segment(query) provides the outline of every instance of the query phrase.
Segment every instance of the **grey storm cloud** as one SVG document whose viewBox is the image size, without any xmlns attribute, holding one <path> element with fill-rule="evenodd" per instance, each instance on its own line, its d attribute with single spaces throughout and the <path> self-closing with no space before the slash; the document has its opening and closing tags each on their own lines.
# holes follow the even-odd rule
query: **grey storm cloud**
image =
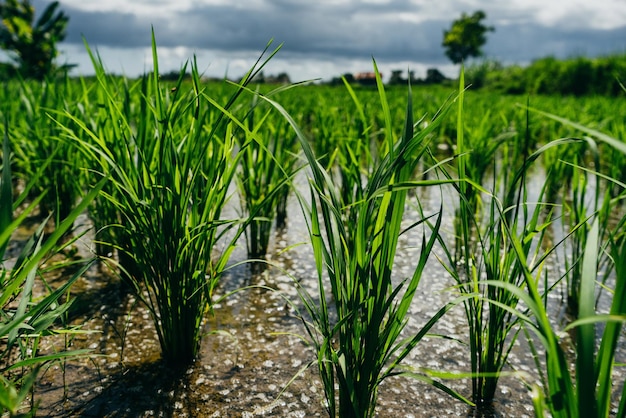
<svg viewBox="0 0 626 418">
<path fill-rule="evenodd" d="M 350 2 L 331 5 L 326 2 L 303 2 L 299 0 L 269 0 L 258 7 L 237 7 L 236 2 L 225 5 L 198 5 L 189 10 L 176 12 L 170 16 L 154 15 L 138 15 L 122 12 L 92 12 L 61 5 L 70 18 L 66 43 L 83 43 L 83 35 L 90 45 L 120 48 L 144 47 L 150 45 L 150 28 L 154 27 L 158 46 L 232 51 L 260 51 L 270 39 L 284 44 L 281 54 L 305 55 L 324 59 L 341 58 L 366 58 L 372 56 L 383 60 L 439 62 L 447 62 L 441 44 L 443 32 L 460 13 L 461 8 L 450 2 L 449 10 L 460 10 L 447 18 L 433 17 L 417 23 L 401 18 L 403 13 L 420 13 L 420 8 L 406 0 L 396 0 L 382 4 Z M 594 55 L 626 51 L 626 26 L 605 30 L 564 25 L 544 26 L 533 21 L 530 15 L 501 15 L 503 23 L 498 24 L 498 10 L 494 9 L 495 17 L 488 12 L 489 24 L 495 26 L 496 31 L 489 34 L 486 50 L 488 56 L 505 61 L 521 62 L 548 55 L 563 56 L 578 54 Z M 42 4 L 43 0 L 37 0 L 33 4 Z"/>
<path fill-rule="evenodd" d="M 67 42 L 82 42 L 82 35 L 92 44 L 116 47 L 135 47 L 149 45 L 150 27 L 154 26 L 159 46 L 169 47 L 182 46 L 193 48 L 205 48 L 230 51 L 235 50 L 259 50 L 271 39 L 284 44 L 283 52 L 314 54 L 318 56 L 340 56 L 349 58 L 354 56 L 375 55 L 384 58 L 404 59 L 419 56 L 429 59 L 438 58 L 441 54 L 440 45 L 443 28 L 450 22 L 440 21 L 427 21 L 419 25 L 408 22 L 386 19 L 385 16 L 404 10 L 398 6 L 406 2 L 397 1 L 398 5 L 371 5 L 356 11 L 347 7 L 319 8 L 312 6 L 303 7 L 300 3 L 276 0 L 270 3 L 263 9 L 242 9 L 228 5 L 203 5 L 167 18 L 142 16 L 116 12 L 88 12 L 69 8 L 65 11 L 70 17 Z"/>
<path fill-rule="evenodd" d="M 575 56 L 596 56 L 619 52 L 622 53 L 626 52 L 626 26 L 609 30 L 583 28 L 577 29 L 557 27 L 557 28 L 532 24 L 520 25 L 513 24 L 506 26 L 498 27 L 496 32 L 490 38 L 485 50 L 487 55 L 510 61 L 526 62 L 540 57 L 553 56 L 563 58 Z"/>
</svg>

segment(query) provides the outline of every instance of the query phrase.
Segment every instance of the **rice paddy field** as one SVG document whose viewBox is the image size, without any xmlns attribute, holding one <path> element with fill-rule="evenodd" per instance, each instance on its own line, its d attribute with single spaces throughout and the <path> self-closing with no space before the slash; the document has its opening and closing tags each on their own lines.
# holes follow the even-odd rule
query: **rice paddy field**
<svg viewBox="0 0 626 418">
<path fill-rule="evenodd" d="M 623 97 L 506 96 L 466 87 L 462 75 L 456 86 L 376 86 L 256 85 L 252 78 L 264 67 L 261 59 L 240 82 L 204 81 L 193 63 L 183 69 L 179 81 L 161 80 L 157 69 L 136 81 L 110 75 L 94 55 L 95 77 L 44 82 L 10 81 L 2 91 L 3 146 L 0 219 L 1 355 L 0 403 L 4 416 L 97 417 L 187 416 L 192 417 L 432 417 L 455 416 L 514 417 L 626 417 L 624 386 L 626 352 L 621 325 L 626 318 L 626 259 L 624 198 L 626 183 L 626 103 Z"/>
</svg>

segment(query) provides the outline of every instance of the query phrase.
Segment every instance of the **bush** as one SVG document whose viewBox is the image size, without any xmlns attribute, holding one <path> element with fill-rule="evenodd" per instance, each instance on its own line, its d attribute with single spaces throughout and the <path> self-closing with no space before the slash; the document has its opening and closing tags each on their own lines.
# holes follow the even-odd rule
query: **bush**
<svg viewBox="0 0 626 418">
<path fill-rule="evenodd" d="M 615 96 L 623 93 L 620 83 L 626 81 L 626 55 L 612 55 L 604 57 L 596 58 L 577 57 L 565 60 L 560 60 L 554 57 L 546 57 L 533 61 L 528 67 L 522 67 L 515 65 L 506 67 L 496 61 L 485 61 L 467 68 L 466 73 L 466 80 L 474 88 L 485 88 L 509 94 L 520 94 L 571 95 L 575 96 L 592 95 L 608 95 Z"/>
</svg>

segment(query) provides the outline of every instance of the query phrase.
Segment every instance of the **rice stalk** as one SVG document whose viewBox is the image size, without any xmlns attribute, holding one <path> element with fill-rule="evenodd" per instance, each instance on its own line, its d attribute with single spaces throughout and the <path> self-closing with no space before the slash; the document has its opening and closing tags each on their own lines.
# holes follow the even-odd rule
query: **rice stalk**
<svg viewBox="0 0 626 418">
<path fill-rule="evenodd" d="M 229 197 L 229 189 L 241 156 L 234 139 L 234 129 L 246 129 L 245 125 L 229 110 L 244 90 L 245 86 L 267 61 L 252 69 L 223 106 L 205 93 L 195 61 L 192 66 L 192 84 L 185 92 L 182 82 L 187 66 L 181 69 L 179 80 L 173 90 L 162 85 L 159 76 L 156 43 L 153 32 L 152 39 L 154 71 L 142 78 L 138 86 L 140 94 L 137 112 L 128 113 L 125 98 L 131 93 L 126 89 L 121 90 L 121 97 L 105 75 L 102 66 L 96 66 L 99 88 L 103 90 L 104 105 L 116 127 L 110 127 L 104 132 L 95 131 L 76 116 L 69 115 L 80 130 L 65 129 L 68 138 L 78 143 L 93 165 L 94 171 L 110 175 L 114 186 L 113 193 L 103 195 L 118 210 L 120 222 L 113 237 L 119 240 L 110 244 L 127 256 L 126 277 L 139 298 L 146 304 L 154 321 L 164 361 L 171 366 L 185 366 L 195 359 L 201 340 L 204 315 L 211 309 L 212 295 L 245 224 L 239 220 L 222 220 L 222 211 Z M 222 251 L 214 252 L 222 238 L 226 239 Z"/>
<path fill-rule="evenodd" d="M 12 175 L 10 163 L 9 126 L 5 119 L 5 126 L 3 144 L 3 165 L 0 180 L 0 281 L 0 337 L 4 342 L 0 355 L 2 376 L 0 382 L 0 412 L 14 416 L 34 416 L 36 412 L 33 399 L 29 408 L 24 404 L 36 381 L 38 373 L 42 366 L 57 361 L 87 354 L 89 350 L 60 351 L 47 355 L 41 354 L 37 348 L 41 340 L 58 329 L 58 322 L 69 308 L 73 300 L 60 301 L 61 297 L 66 295 L 70 287 L 90 267 L 91 263 L 86 263 L 59 287 L 42 296 L 35 294 L 34 289 L 40 273 L 39 269 L 44 258 L 57 249 L 56 244 L 70 229 L 73 223 L 100 191 L 107 179 L 103 179 L 79 201 L 68 217 L 57 223 L 56 229 L 44 239 L 44 228 L 49 216 L 41 223 L 25 243 L 11 268 L 5 268 L 5 253 L 7 242 L 25 218 L 42 199 L 35 199 L 21 214 L 14 218 L 17 208 L 16 203 L 22 202 L 29 193 L 37 179 L 33 179 L 20 194 L 15 203 L 12 197 Z M 71 334 L 78 331 L 65 329 Z M 26 414 L 17 415 L 25 410 Z"/>
<path fill-rule="evenodd" d="M 317 366 L 324 386 L 329 416 L 354 417 L 370 417 L 374 415 L 378 387 L 384 379 L 400 373 L 398 369 L 402 361 L 451 305 L 446 305 L 417 334 L 404 338 L 399 337 L 406 324 L 408 311 L 420 281 L 428 257 L 436 241 L 441 223 L 441 210 L 437 216 L 430 237 L 423 233 L 419 258 L 413 275 L 399 283 L 393 281 L 393 268 L 408 189 L 437 182 L 411 182 L 415 167 L 428 148 L 429 135 L 446 113 L 447 108 L 424 130 L 414 131 L 410 87 L 403 132 L 399 140 L 395 140 L 391 117 L 379 73 L 374 62 L 378 83 L 378 89 L 385 122 L 385 153 L 372 171 L 372 175 L 363 187 L 361 200 L 350 203 L 353 216 L 345 217 L 346 208 L 341 196 L 341 192 L 328 171 L 317 159 L 307 139 L 280 105 L 272 102 L 290 121 L 295 129 L 311 171 L 310 189 L 312 200 L 310 206 L 300 195 L 300 202 L 308 224 L 318 275 L 319 299 L 315 299 L 299 286 L 299 291 L 307 313 L 303 320 L 309 339 L 317 354 Z M 427 217 L 421 213 L 422 218 L 415 222 L 409 231 L 424 223 Z M 330 281 L 330 295 L 326 292 L 325 277 Z M 462 400 L 461 396 L 446 388 L 448 393 Z"/>
</svg>

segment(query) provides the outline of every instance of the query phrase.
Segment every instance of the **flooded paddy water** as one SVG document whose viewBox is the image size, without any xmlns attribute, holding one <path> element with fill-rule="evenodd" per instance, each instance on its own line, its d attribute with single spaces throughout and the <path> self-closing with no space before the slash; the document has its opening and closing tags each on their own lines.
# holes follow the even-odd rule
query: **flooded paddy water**
<svg viewBox="0 0 626 418">
<path fill-rule="evenodd" d="M 160 348 L 149 312 L 129 291 L 103 262 L 98 263 L 74 286 L 72 293 L 76 300 L 68 321 L 86 331 L 71 338 L 58 337 L 56 346 L 48 350 L 89 348 L 92 355 L 55 363 L 41 371 L 34 398 L 39 407 L 37 416 L 60 417 L 138 417 L 161 416 L 192 417 L 326 417 L 323 388 L 318 377 L 316 364 L 307 367 L 316 356 L 305 340 L 305 330 L 297 311 L 301 306 L 294 284 L 295 279 L 312 294 L 316 294 L 317 275 L 304 219 L 296 198 L 291 198 L 289 205 L 287 227 L 275 232 L 271 240 L 267 266 L 238 263 L 245 260 L 245 245 L 230 259 L 233 266 L 222 278 L 216 298 L 246 286 L 215 304 L 213 314 L 207 316 L 200 354 L 196 361 L 185 370 L 171 370 L 160 364 Z M 393 377 L 381 384 L 376 413 L 378 417 L 422 417 L 475 416 L 467 406 L 428 384 L 409 377 Z M 467 341 L 467 327 L 462 306 L 457 306 L 440 319 L 432 332 L 448 338 L 428 337 L 419 344 L 404 363 L 411 368 L 466 373 L 470 371 L 469 348 L 461 342 Z M 528 385 L 537 382 L 538 375 L 532 355 L 521 334 L 509 358 L 510 365 L 500 379 L 493 410 L 481 416 L 514 417 L 534 417 Z M 406 335 L 414 334 L 443 306 L 454 298 L 452 279 L 436 258 L 444 256 L 438 247 L 430 258 L 410 311 Z M 395 272 L 398 280 L 411 275 L 419 257 L 420 230 L 416 229 L 400 236 Z M 440 196 L 439 188 L 415 191 L 427 215 L 439 210 Z M 451 238 L 454 204 L 452 194 L 444 191 L 445 234 Z M 467 397 L 471 397 L 471 382 L 467 379 L 453 379 L 444 382 Z M 562 317 L 562 294 L 554 290 L 550 301 L 556 322 Z M 93 244 L 87 235 L 76 243 L 80 253 L 88 254 Z M 624 375 L 618 367 L 615 385 L 621 387 Z M 623 348 L 617 361 L 626 361 Z M 416 212 L 409 207 L 406 215 Z M 407 218 L 408 225 L 416 220 Z M 558 270 L 563 266 L 551 265 Z"/>
</svg>

